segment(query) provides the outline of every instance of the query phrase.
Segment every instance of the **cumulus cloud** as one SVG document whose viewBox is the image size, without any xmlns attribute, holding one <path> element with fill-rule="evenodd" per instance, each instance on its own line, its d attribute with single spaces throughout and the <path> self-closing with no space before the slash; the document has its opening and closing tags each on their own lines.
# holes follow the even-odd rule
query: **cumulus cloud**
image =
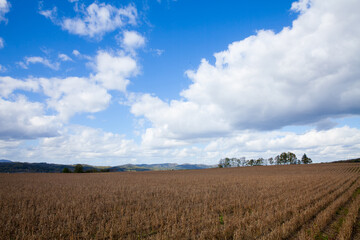
<svg viewBox="0 0 360 240">
<path fill-rule="evenodd" d="M 29 102 L 25 97 L 20 95 L 13 100 L 7 100 L 0 98 L 0 138 L 5 140 L 12 139 L 29 139 L 43 137 L 49 137 L 56 136 L 61 125 L 56 119 L 56 117 L 47 115 L 44 112 L 44 105 L 40 103 L 36 102 Z"/>
<path fill-rule="evenodd" d="M 31 80 L 27 80 L 25 81 L 16 79 L 11 77 L 6 76 L 4 77 L 0 77 L 0 97 L 7 98 L 12 94 L 14 90 L 23 90 L 36 92 L 39 88 L 39 84 L 35 81 Z"/>
<path fill-rule="evenodd" d="M 229 45 L 227 50 L 214 54 L 216 61 L 214 65 L 203 59 L 197 70 L 185 72 L 192 81 L 191 85 L 180 93 L 182 99 L 165 102 L 155 96 L 145 95 L 139 97 L 132 103 L 131 112 L 137 116 L 147 118 L 153 126 L 145 131 L 143 138 L 148 139 L 154 136 L 177 139 L 190 139 L 202 137 L 223 136 L 234 131 L 247 129 L 263 131 L 277 129 L 290 125 L 299 125 L 314 124 L 329 118 L 334 118 L 348 114 L 359 114 L 360 110 L 360 68 L 360 29 L 355 27 L 360 21 L 360 16 L 357 10 L 360 6 L 360 2 L 349 0 L 340 1 L 334 0 L 325 1 L 318 0 L 308 1 L 302 0 L 293 4 L 292 10 L 300 12 L 298 18 L 294 20 L 291 27 L 287 27 L 278 33 L 268 30 L 261 30 L 255 35 Z"/>
<path fill-rule="evenodd" d="M 190 101 L 186 102 L 174 100 L 169 103 L 166 103 L 154 96 L 147 94 L 145 94 L 137 98 L 136 102 L 131 105 L 131 112 L 136 116 L 143 116 L 153 123 L 153 129 L 147 129 L 145 136 L 142 137 L 149 142 L 154 141 L 153 137 L 163 137 L 175 139 L 186 139 L 217 136 L 226 134 L 227 132 L 231 130 L 231 127 L 225 118 L 223 119 L 218 115 L 226 114 L 215 105 L 200 105 Z"/>
<path fill-rule="evenodd" d="M 0 37 L 0 49 L 4 47 L 4 42 L 3 38 Z"/>
<path fill-rule="evenodd" d="M 109 52 L 103 51 L 99 51 L 95 59 L 95 68 L 96 74 L 91 77 L 98 82 L 104 87 L 109 90 L 117 90 L 125 92 L 126 88 L 130 81 L 128 79 L 129 77 L 136 76 L 139 70 L 136 60 L 129 56 L 128 56 L 121 52 L 114 54 Z"/>
<path fill-rule="evenodd" d="M 357 157 L 360 146 L 359 142 L 360 138 L 360 130 L 356 128 L 345 127 L 334 128 L 320 131 L 316 130 L 311 130 L 301 134 L 297 134 L 293 132 L 273 131 L 264 132 L 242 131 L 235 133 L 230 137 L 218 138 L 208 143 L 204 150 L 210 155 L 215 156 L 219 159 L 225 156 L 235 157 L 246 156 L 250 158 L 267 157 L 273 157 L 284 151 L 292 151 L 300 158 L 304 152 L 310 155 L 316 162 L 325 161 L 330 161 L 342 159 L 349 159 Z"/>
<path fill-rule="evenodd" d="M 274 157 L 284 151 L 294 152 L 299 159 L 304 152 L 316 162 L 355 158 L 358 154 L 360 147 L 360 129 L 346 127 L 335 128 L 323 131 L 312 130 L 301 134 L 291 132 L 271 131 L 266 132 L 242 131 L 234 133 L 230 136 L 215 139 L 197 146 L 189 145 L 167 147 L 152 147 L 142 144 L 137 144 L 132 140 L 126 139 L 125 136 L 97 129 L 81 126 L 70 126 L 62 129 L 58 136 L 41 138 L 37 146 L 24 149 L 19 146 L 19 142 L 12 142 L 13 148 L 9 147 L 9 143 L 3 143 L 0 139 L 0 153 L 6 151 L 3 156 L 10 159 L 14 156 L 22 156 L 22 160 L 36 156 L 37 160 L 50 160 L 54 162 L 63 163 L 69 161 L 73 163 L 80 161 L 98 165 L 117 165 L 131 162 L 140 163 L 145 159 L 150 163 L 167 162 L 216 164 L 220 158 L 228 157 L 265 158 Z"/>
<path fill-rule="evenodd" d="M 23 68 L 26 69 L 28 69 L 28 67 L 30 64 L 34 64 L 39 63 L 54 70 L 58 70 L 60 66 L 61 65 L 57 62 L 51 62 L 47 59 L 42 57 L 37 56 L 33 56 L 31 57 L 25 57 L 23 62 L 18 62 L 18 65 Z"/>
<path fill-rule="evenodd" d="M 310 1 L 312 0 L 300 0 L 298 1 L 297 1 L 293 3 L 292 2 L 291 10 L 294 10 L 292 11 L 303 13 L 307 11 L 310 7 L 312 2 Z"/>
<path fill-rule="evenodd" d="M 56 24 L 61 26 L 63 30 L 65 30 L 73 34 L 90 37 L 91 38 L 97 38 L 101 39 L 104 34 L 111 32 L 128 24 L 132 25 L 136 25 L 137 12 L 136 8 L 132 4 L 122 8 L 118 8 L 113 6 L 109 4 L 101 3 L 102 4 L 93 3 L 83 10 L 75 8 L 79 16 L 73 18 L 69 18 L 65 17 L 61 19 L 57 19 L 57 9 L 48 10 L 40 11 L 40 14 L 50 19 Z"/>
<path fill-rule="evenodd" d="M 5 18 L 5 14 L 9 12 L 10 10 L 11 4 L 6 0 L 0 0 L 0 22 L 3 21 L 7 22 L 7 19 Z"/>
<path fill-rule="evenodd" d="M 66 121 L 75 114 L 78 113 L 88 112 L 93 113 L 106 109 L 112 96 L 102 87 L 90 82 L 87 78 L 69 77 L 64 79 L 54 78 L 49 79 L 45 78 L 31 79 L 39 83 L 44 94 L 50 98 L 47 101 L 47 105 L 58 112 L 60 119 Z"/>
<path fill-rule="evenodd" d="M 104 51 L 99 51 L 94 62 L 94 73 L 86 77 L 46 78 L 40 78 L 32 77 L 25 79 L 16 79 L 8 76 L 4 77 L 0 77 L 0 96 L 2 99 L 2 105 L 7 108 L 15 107 L 23 103 L 24 110 L 33 111 L 34 115 L 23 113 L 20 108 L 18 111 L 13 110 L 11 114 L 6 115 L 3 120 L 12 122 L 12 125 L 3 125 L 3 131 L 0 131 L 0 138 L 30 138 L 31 134 L 34 133 L 33 138 L 47 136 L 44 132 L 50 132 L 53 136 L 54 122 L 63 124 L 68 123 L 69 119 L 76 114 L 83 113 L 93 113 L 105 110 L 111 102 L 111 95 L 107 90 L 115 90 L 126 92 L 126 87 L 129 82 L 128 78 L 137 74 L 138 68 L 136 61 L 133 58 L 122 53 L 112 53 Z M 43 103 L 37 102 L 30 102 L 19 94 L 18 90 L 37 93 L 44 96 Z M 26 69 L 30 63 L 40 63 L 51 66 L 51 63 L 45 59 L 40 57 L 26 57 L 24 62 L 18 64 L 23 64 Z M 35 120 L 40 122 L 38 133 L 34 129 L 28 130 L 24 129 L 23 125 L 35 126 Z M 54 112 L 54 116 L 48 116 L 45 110 L 49 110 Z M 67 55 L 58 55 L 64 60 L 70 59 Z M 15 118 L 18 113 L 19 121 L 11 121 L 11 118 Z M 20 133 L 23 129 L 26 134 L 22 135 Z M 4 107 L 4 115 L 6 111 Z M 44 127 L 47 123 L 48 127 Z M 18 129 L 18 132 L 13 130 Z"/>
<path fill-rule="evenodd" d="M 25 139 L 47 137 L 52 137 L 57 135 L 58 131 L 74 114 L 87 112 L 94 113 L 106 109 L 110 102 L 111 96 L 104 88 L 91 81 L 87 78 L 70 77 L 62 79 L 58 78 L 31 78 L 24 80 L 20 80 L 9 77 L 0 77 L 0 121 L 1 125 L 0 130 L 0 139 Z M 15 92 L 15 90 L 21 90 L 29 92 L 42 93 L 47 98 L 44 103 L 28 101 L 24 96 Z M 54 115 L 48 115 L 45 111 L 49 109 L 55 110 Z"/>
<path fill-rule="evenodd" d="M 124 31 L 123 36 L 122 38 L 119 38 L 120 43 L 123 48 L 133 54 L 135 54 L 135 50 L 145 45 L 145 39 L 142 35 L 135 31 Z"/>
<path fill-rule="evenodd" d="M 129 158 L 134 154 L 136 154 L 137 147 L 133 141 L 126 139 L 121 135 L 102 131 L 101 129 L 97 129 L 81 126 L 71 126 L 62 129 L 59 136 L 41 139 L 37 147 L 30 149 L 26 149 L 21 153 L 25 158 L 35 156 L 39 159 L 43 159 L 46 160 L 51 159 L 52 162 L 67 163 L 78 163 L 79 161 L 97 165 L 101 164 L 104 165 L 108 164 L 114 165 L 126 162 L 127 164 Z M 0 153 L 1 151 L 1 144 L 0 146 Z"/>
</svg>

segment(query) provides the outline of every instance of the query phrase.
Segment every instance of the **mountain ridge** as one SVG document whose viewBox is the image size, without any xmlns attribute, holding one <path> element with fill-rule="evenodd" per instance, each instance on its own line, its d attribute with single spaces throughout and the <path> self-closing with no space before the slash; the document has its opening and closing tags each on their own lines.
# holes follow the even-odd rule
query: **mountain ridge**
<svg viewBox="0 0 360 240">
<path fill-rule="evenodd" d="M 188 164 L 166 163 L 160 163 L 158 164 L 127 164 L 109 167 L 107 166 L 94 166 L 85 164 L 81 164 L 85 172 L 101 172 L 99 171 L 108 172 L 114 172 L 137 171 L 147 171 L 170 170 L 182 170 L 201 169 L 212 168 L 216 165 L 194 164 Z M 47 173 L 57 173 L 62 172 L 64 168 L 68 168 L 70 171 L 74 171 L 76 164 L 72 165 L 66 164 L 57 164 L 42 162 L 36 163 L 20 162 L 16 162 L 8 160 L 2 159 L 3 161 L 0 160 L 0 172 L 15 173 L 25 173 L 23 172 L 40 173 L 42 172 Z"/>
</svg>

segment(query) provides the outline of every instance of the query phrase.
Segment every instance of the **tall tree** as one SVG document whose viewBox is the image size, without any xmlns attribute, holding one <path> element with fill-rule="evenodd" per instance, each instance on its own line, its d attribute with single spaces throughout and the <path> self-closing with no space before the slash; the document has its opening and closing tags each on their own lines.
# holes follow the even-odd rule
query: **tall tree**
<svg viewBox="0 0 360 240">
<path fill-rule="evenodd" d="M 71 173 L 71 170 L 69 168 L 65 167 L 62 172 L 65 173 Z"/>
<path fill-rule="evenodd" d="M 262 158 L 260 158 L 255 161 L 255 165 L 259 166 L 262 165 L 263 165 L 264 161 L 264 159 Z"/>
<path fill-rule="evenodd" d="M 80 164 L 78 164 L 75 166 L 74 173 L 83 173 L 84 171 L 83 170 L 83 166 Z"/>
<path fill-rule="evenodd" d="M 284 152 L 279 155 L 275 157 L 275 160 L 276 164 L 280 165 L 283 164 L 296 164 L 296 162 L 297 158 L 295 154 L 291 152 Z"/>
<path fill-rule="evenodd" d="M 308 164 L 312 163 L 312 161 L 310 157 L 309 159 L 305 153 L 303 154 L 305 155 L 303 155 L 301 160 L 303 164 Z"/>
<path fill-rule="evenodd" d="M 287 159 L 289 164 L 296 164 L 297 160 L 297 158 L 295 154 L 291 152 L 288 152 L 287 155 Z"/>
</svg>

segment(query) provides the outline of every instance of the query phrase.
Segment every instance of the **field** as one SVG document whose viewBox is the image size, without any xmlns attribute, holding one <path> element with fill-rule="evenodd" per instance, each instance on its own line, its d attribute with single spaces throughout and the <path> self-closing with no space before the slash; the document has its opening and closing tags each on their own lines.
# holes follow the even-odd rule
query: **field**
<svg viewBox="0 0 360 240">
<path fill-rule="evenodd" d="M 0 174 L 0 239 L 6 239 L 360 239 L 360 219 L 359 215 L 360 199 L 360 164 L 356 163 L 339 164 L 325 164 L 245 167 L 239 168 L 173 171 L 73 174 Z"/>
</svg>

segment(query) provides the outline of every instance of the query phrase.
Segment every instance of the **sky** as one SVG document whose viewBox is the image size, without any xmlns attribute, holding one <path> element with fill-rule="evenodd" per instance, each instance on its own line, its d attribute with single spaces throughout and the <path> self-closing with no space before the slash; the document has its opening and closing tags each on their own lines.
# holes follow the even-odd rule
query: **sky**
<svg viewBox="0 0 360 240">
<path fill-rule="evenodd" d="M 300 158 L 305 153 L 315 162 L 332 161 L 359 157 L 360 153 L 360 15 L 360 2 L 356 0 L 245 1 L 241 0 L 210 1 L 200 0 L 119 0 L 115 1 L 71 0 L 44 1 L 32 0 L 0 0 L 0 158 L 15 161 L 71 164 L 80 163 L 109 166 L 131 163 L 180 163 L 215 164 L 223 157 L 269 158 L 290 150 Z"/>
</svg>

